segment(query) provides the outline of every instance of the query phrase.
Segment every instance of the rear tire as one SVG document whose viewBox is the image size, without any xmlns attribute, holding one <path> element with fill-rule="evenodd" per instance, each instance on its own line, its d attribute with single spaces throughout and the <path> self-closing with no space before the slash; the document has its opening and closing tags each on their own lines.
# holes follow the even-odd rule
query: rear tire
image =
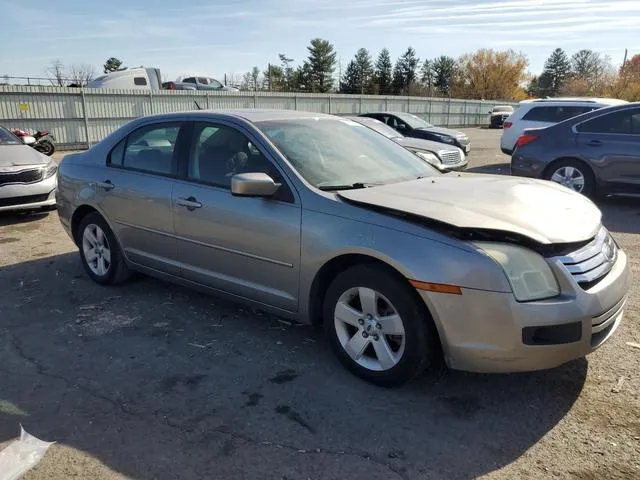
<svg viewBox="0 0 640 480">
<path fill-rule="evenodd" d="M 343 365 L 355 375 L 367 381 L 381 386 L 390 387 L 402 385 L 435 365 L 439 351 L 437 332 L 423 305 L 406 281 L 383 268 L 373 265 L 357 265 L 339 274 L 331 284 L 325 297 L 323 313 L 325 330 L 335 354 Z"/>
<path fill-rule="evenodd" d="M 128 279 L 132 275 L 126 264 L 118 242 L 110 228 L 102 216 L 94 212 L 87 215 L 82 219 L 77 232 L 77 242 L 82 262 L 86 272 L 92 280 L 101 285 L 115 285 Z"/>
<path fill-rule="evenodd" d="M 586 164 L 580 161 L 572 159 L 564 159 L 556 162 L 550 165 L 545 172 L 545 179 L 561 184 L 571 189 L 588 197 L 592 197 L 595 193 L 595 177 L 590 167 Z"/>
<path fill-rule="evenodd" d="M 48 140 L 44 140 L 39 143 L 40 144 L 36 146 L 36 149 L 42 153 L 48 156 L 52 156 L 55 151 L 55 147 L 53 143 Z"/>
</svg>

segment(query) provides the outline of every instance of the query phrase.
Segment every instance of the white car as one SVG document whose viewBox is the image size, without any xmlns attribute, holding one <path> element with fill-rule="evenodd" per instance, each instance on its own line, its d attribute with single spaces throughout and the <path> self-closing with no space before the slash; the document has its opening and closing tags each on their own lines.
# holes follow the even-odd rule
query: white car
<svg viewBox="0 0 640 480">
<path fill-rule="evenodd" d="M 515 111 L 504 122 L 503 126 L 504 130 L 501 139 L 501 151 L 508 156 L 512 154 L 517 140 L 526 129 L 533 128 L 543 128 L 596 109 L 628 103 L 623 100 L 604 98 L 550 98 L 521 101 Z"/>
<path fill-rule="evenodd" d="M 29 146 L 5 128 L 0 127 L 0 212 L 9 211 L 28 211 L 51 210 L 56 208 L 57 166 L 54 160 Z"/>
</svg>

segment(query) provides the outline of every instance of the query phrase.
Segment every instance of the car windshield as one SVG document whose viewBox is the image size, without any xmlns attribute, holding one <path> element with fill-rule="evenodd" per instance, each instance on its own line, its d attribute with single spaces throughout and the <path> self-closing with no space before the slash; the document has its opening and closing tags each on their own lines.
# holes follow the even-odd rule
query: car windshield
<svg viewBox="0 0 640 480">
<path fill-rule="evenodd" d="M 263 121 L 255 123 L 277 147 L 301 176 L 315 187 L 327 190 L 334 190 L 363 187 L 403 181 L 429 176 L 439 175 L 438 171 L 401 146 L 366 127 L 356 122 L 345 119 L 321 118 L 304 118 L 300 119 Z"/>
<path fill-rule="evenodd" d="M 402 136 L 394 129 L 383 123 L 379 121 L 374 119 L 370 119 L 366 117 L 361 117 L 353 121 L 355 121 L 383 135 L 388 138 L 398 138 Z"/>
<path fill-rule="evenodd" d="M 23 144 L 21 140 L 3 127 L 0 127 L 0 145 L 19 145 Z"/>
<path fill-rule="evenodd" d="M 400 119 L 409 125 L 412 129 L 428 128 L 432 128 L 435 126 L 421 118 L 415 115 L 406 113 L 397 113 L 393 115 L 395 115 Z"/>
</svg>

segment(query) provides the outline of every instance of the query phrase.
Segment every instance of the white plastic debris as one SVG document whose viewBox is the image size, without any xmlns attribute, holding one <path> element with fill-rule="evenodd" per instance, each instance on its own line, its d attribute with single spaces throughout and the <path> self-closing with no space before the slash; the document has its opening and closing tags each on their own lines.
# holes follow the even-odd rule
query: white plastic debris
<svg viewBox="0 0 640 480">
<path fill-rule="evenodd" d="M 49 447 L 56 442 L 44 442 L 26 432 L 21 426 L 21 430 L 20 439 L 13 442 L 10 445 L 0 452 L 0 480 L 17 480 L 25 473 L 41 461 Z"/>
</svg>

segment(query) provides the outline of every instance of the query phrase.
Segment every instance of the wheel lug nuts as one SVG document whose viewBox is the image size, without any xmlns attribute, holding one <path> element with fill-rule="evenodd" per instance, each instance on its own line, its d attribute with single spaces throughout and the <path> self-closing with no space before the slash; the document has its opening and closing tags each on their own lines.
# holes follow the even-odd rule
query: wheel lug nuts
<svg viewBox="0 0 640 480">
<path fill-rule="evenodd" d="M 365 324 L 364 323 L 364 319 L 358 319 L 358 323 L 361 325 Z"/>
<path fill-rule="evenodd" d="M 377 341 L 379 340 L 379 336 L 377 334 L 373 336 L 374 340 Z"/>
<path fill-rule="evenodd" d="M 364 332 L 363 330 L 362 335 L 364 338 L 368 338 L 369 335 L 368 334 L 365 330 Z"/>
</svg>

